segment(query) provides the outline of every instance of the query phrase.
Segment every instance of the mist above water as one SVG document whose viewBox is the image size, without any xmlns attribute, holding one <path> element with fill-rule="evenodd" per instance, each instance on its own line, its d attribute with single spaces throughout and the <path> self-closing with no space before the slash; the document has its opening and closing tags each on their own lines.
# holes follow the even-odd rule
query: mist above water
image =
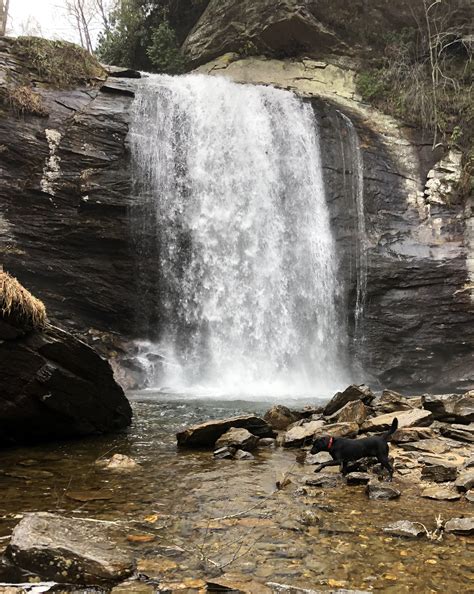
<svg viewBox="0 0 474 594">
<path fill-rule="evenodd" d="M 349 381 L 345 372 L 346 329 L 337 310 L 338 291 L 337 260 L 323 183 L 318 126 L 311 106 L 291 93 L 270 87 L 238 85 L 223 78 L 192 75 L 177 77 L 154 75 L 144 78 L 138 89 L 132 114 L 131 141 L 136 191 L 141 210 L 135 228 L 137 251 L 147 266 L 142 267 L 140 285 L 157 288 L 154 299 L 143 289 L 137 302 L 148 329 L 148 340 L 141 345 L 140 359 L 148 366 L 148 386 L 183 393 L 234 397 L 328 395 Z"/>
</svg>

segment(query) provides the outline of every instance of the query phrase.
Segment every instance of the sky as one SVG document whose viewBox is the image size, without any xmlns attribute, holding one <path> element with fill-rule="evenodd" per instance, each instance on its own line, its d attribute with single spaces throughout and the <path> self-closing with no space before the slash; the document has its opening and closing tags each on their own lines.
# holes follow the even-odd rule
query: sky
<svg viewBox="0 0 474 594">
<path fill-rule="evenodd" d="M 70 23 L 65 10 L 65 4 L 64 0 L 10 0 L 9 15 L 9 19 L 7 22 L 7 35 L 20 35 L 26 33 L 23 27 L 28 26 L 30 34 L 40 34 L 45 37 L 56 39 L 63 39 L 79 43 L 79 38 L 74 28 Z M 91 32 L 95 38 L 99 30 L 99 26 L 95 26 Z M 38 24 L 40 28 L 40 31 L 34 30 Z"/>
</svg>

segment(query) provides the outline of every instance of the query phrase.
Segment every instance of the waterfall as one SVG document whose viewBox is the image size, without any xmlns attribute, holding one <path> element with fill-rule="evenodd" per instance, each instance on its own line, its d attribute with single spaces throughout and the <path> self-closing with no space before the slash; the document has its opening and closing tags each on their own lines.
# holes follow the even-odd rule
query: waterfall
<svg viewBox="0 0 474 594">
<path fill-rule="evenodd" d="M 364 341 L 363 317 L 366 299 L 367 285 L 367 270 L 368 266 L 367 259 L 366 231 L 364 205 L 364 192 L 363 161 L 358 134 L 350 118 L 338 110 L 343 121 L 348 137 L 349 158 L 351 162 L 350 175 L 351 195 L 355 204 L 356 214 L 355 220 L 357 226 L 355 235 L 357 239 L 356 272 L 356 297 L 354 311 L 354 336 L 356 340 Z M 344 143 L 341 136 L 341 151 L 344 180 L 346 186 L 346 177 L 345 172 L 347 167 Z"/>
<path fill-rule="evenodd" d="M 262 86 L 238 85 L 220 77 L 152 75 L 141 80 L 134 103 L 130 135 L 138 216 L 134 226 L 139 257 L 147 264 L 141 268 L 140 309 L 148 324 L 149 348 L 159 362 L 148 382 L 153 386 L 167 386 L 174 390 L 221 395 L 329 395 L 348 381 L 341 363 L 347 334 L 337 310 L 338 292 L 337 261 L 323 183 L 317 122 L 311 106 L 287 91 Z"/>
</svg>

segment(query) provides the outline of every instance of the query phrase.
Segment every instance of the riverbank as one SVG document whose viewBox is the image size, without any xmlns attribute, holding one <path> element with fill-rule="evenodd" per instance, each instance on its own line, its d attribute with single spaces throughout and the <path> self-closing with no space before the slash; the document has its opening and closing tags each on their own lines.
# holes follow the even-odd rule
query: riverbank
<svg viewBox="0 0 474 594">
<path fill-rule="evenodd" d="M 444 523 L 451 518 L 472 515 L 472 505 L 462 493 L 457 501 L 441 501 L 420 497 L 420 483 L 414 480 L 422 465 L 412 460 L 413 468 L 401 468 L 402 459 L 417 454 L 398 445 L 391 448 L 396 470 L 392 486 L 401 493 L 399 498 L 389 501 L 368 499 L 365 485 L 346 486 L 335 469 L 333 486 L 308 486 L 305 479 L 316 477 L 314 466 L 303 463 L 300 448 L 257 448 L 252 461 L 214 460 L 212 450 L 185 450 L 176 448 L 175 434 L 186 427 L 206 420 L 253 413 L 263 416 L 269 404 L 170 400 L 160 403 L 158 394 L 148 398 L 132 397 L 135 419 L 128 433 L 72 442 L 1 451 L 2 491 L 0 534 L 2 545 L 7 546 L 12 531 L 26 512 L 46 511 L 72 519 L 100 520 L 113 523 L 115 544 L 132 558 L 143 581 L 122 585 L 116 592 L 151 592 L 167 588 L 172 591 L 202 591 L 209 584 L 226 584 L 247 592 L 278 592 L 269 582 L 322 591 L 346 588 L 367 591 L 401 592 L 462 591 L 471 585 L 470 556 L 471 537 L 445 533 L 439 542 L 424 535 L 409 540 L 386 533 L 383 528 L 400 519 L 423 523 L 431 533 L 440 515 Z M 135 469 L 123 472 L 105 468 L 103 462 L 117 452 L 129 456 L 139 464 Z M 456 453 L 472 451 L 472 444 L 456 447 Z M 284 489 L 277 490 L 276 483 L 286 477 Z"/>
</svg>

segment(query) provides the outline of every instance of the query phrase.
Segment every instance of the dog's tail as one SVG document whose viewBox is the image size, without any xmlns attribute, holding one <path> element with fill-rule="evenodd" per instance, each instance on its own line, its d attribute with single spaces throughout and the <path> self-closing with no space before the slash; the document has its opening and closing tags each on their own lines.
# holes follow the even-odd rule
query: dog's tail
<svg viewBox="0 0 474 594">
<path fill-rule="evenodd" d="M 393 420 L 390 428 L 389 431 L 384 434 L 384 438 L 387 440 L 389 440 L 392 434 L 397 430 L 398 426 L 398 420 L 399 419 L 395 418 Z"/>
</svg>

